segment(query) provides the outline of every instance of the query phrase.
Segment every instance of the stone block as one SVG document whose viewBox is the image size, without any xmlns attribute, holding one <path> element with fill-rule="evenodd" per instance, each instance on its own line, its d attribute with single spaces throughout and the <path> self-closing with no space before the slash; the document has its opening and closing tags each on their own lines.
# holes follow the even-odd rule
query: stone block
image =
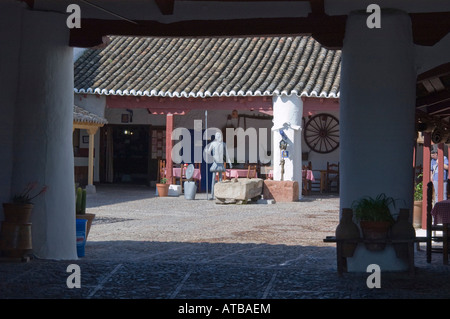
<svg viewBox="0 0 450 319">
<path fill-rule="evenodd" d="M 237 178 L 230 180 L 226 180 L 215 184 L 214 189 L 214 195 L 216 199 L 223 202 L 228 200 L 235 201 L 245 202 L 252 199 L 257 198 L 262 194 L 263 184 L 263 180 L 259 178 Z"/>
<path fill-rule="evenodd" d="M 299 185 L 297 181 L 284 181 L 264 180 L 263 195 L 263 199 L 275 199 L 276 202 L 289 202 L 298 201 L 299 197 Z"/>
</svg>

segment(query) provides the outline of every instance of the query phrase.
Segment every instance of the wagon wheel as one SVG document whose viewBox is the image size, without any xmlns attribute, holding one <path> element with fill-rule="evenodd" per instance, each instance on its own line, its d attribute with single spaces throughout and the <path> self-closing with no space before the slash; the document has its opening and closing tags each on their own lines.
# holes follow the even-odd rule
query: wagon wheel
<svg viewBox="0 0 450 319">
<path fill-rule="evenodd" d="M 317 114 L 310 119 L 306 124 L 304 128 L 304 135 L 305 141 L 309 148 L 319 153 L 328 153 L 333 151 L 338 148 L 339 144 L 339 122 L 337 118 L 329 114 Z"/>
</svg>

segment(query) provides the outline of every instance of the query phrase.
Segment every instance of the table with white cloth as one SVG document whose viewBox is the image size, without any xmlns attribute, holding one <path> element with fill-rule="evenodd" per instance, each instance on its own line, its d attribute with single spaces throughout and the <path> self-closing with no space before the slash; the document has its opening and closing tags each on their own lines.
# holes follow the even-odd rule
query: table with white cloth
<svg viewBox="0 0 450 319">
<path fill-rule="evenodd" d="M 450 222 L 450 200 L 444 200 L 442 201 L 436 202 L 432 210 L 431 209 L 431 214 L 433 218 L 433 225 L 443 224 L 443 263 L 448 265 L 448 230 Z"/>
</svg>

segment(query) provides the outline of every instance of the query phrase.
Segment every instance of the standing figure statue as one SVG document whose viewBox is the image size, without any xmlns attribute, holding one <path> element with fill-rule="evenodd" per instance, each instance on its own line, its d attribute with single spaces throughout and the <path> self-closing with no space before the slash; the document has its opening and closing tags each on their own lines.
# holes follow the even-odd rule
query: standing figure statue
<svg viewBox="0 0 450 319">
<path fill-rule="evenodd" d="M 232 164 L 227 150 L 226 145 L 223 141 L 221 132 L 217 132 L 215 135 L 215 141 L 211 142 L 207 150 L 210 154 L 212 150 L 213 163 L 209 171 L 213 173 L 212 181 L 211 194 L 211 199 L 214 199 L 214 186 L 217 173 L 219 173 L 219 181 L 222 181 L 222 173 L 226 171 L 224 164 L 224 151 L 225 149 L 226 160 L 229 164 L 232 169 Z"/>
</svg>

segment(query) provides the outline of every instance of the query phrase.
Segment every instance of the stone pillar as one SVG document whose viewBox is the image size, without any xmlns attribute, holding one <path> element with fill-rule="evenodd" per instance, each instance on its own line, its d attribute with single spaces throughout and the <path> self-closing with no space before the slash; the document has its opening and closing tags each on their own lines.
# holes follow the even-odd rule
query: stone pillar
<svg viewBox="0 0 450 319">
<path fill-rule="evenodd" d="M 19 67 L 21 20 L 23 9 L 23 5 L 19 5 L 18 1 L 0 1 L 0 11 L 2 15 L 2 19 L 0 19 L 0 53 L 0 83 L 0 99 L 2 102 L 0 104 L 0 143 L 1 147 L 0 158 L 0 203 L 8 202 L 11 198 L 11 182 L 13 167 L 14 156 L 13 152 L 14 146 L 14 116 L 17 93 L 17 88 L 19 77 L 18 67 Z M 3 219 L 3 212 L 0 207 L 0 219 Z"/>
<path fill-rule="evenodd" d="M 11 180 L 12 193 L 20 192 L 29 182 L 37 181 L 40 185 L 44 184 L 49 187 L 45 195 L 35 199 L 32 217 L 32 232 L 33 254 L 39 258 L 48 259 L 77 259 L 76 244 L 74 172 L 74 161 L 72 145 L 73 113 L 73 49 L 68 46 L 69 31 L 66 27 L 66 16 L 62 14 L 39 12 L 23 9 L 21 19 L 21 32 L 17 38 L 20 43 L 18 74 L 18 84 L 16 94 L 14 125 L 14 161 Z"/>
<path fill-rule="evenodd" d="M 413 172 L 411 168 L 411 160 L 415 139 L 414 129 L 415 115 L 415 95 L 416 75 L 411 22 L 408 14 L 395 10 L 383 10 L 381 14 L 381 29 L 368 29 L 366 22 L 368 16 L 367 12 L 353 12 L 348 16 L 342 56 L 341 90 L 340 101 L 340 122 L 341 126 L 340 145 L 340 170 L 341 184 L 340 201 L 341 209 L 351 207 L 353 201 L 365 196 L 376 196 L 382 192 L 398 200 L 394 219 L 398 213 L 399 208 L 409 208 L 412 216 L 413 202 Z M 397 259 L 392 247 L 388 246 L 383 252 L 375 254 L 365 250 L 360 244 L 354 256 L 348 260 L 349 271 L 366 271 L 368 261 L 379 264 L 382 270 L 403 270 L 408 266 Z"/>
<path fill-rule="evenodd" d="M 96 193 L 96 188 L 94 184 L 93 186 L 94 165 L 94 147 L 95 143 L 94 138 L 96 133 L 98 129 L 98 127 L 94 127 L 87 129 L 89 136 L 89 142 L 88 173 L 88 183 L 86 186 L 86 192 L 89 194 Z"/>
<path fill-rule="evenodd" d="M 172 184 L 173 174 L 172 149 L 173 146 L 172 135 L 174 125 L 174 121 L 173 114 L 169 113 L 166 116 L 166 176 L 167 180 L 166 183 L 168 184 Z"/>
<path fill-rule="evenodd" d="M 301 131 L 303 108 L 303 101 L 298 96 L 294 95 L 288 96 L 282 95 L 273 97 L 273 126 L 272 130 L 273 138 L 272 137 L 273 145 L 272 153 L 273 163 L 273 178 L 276 182 L 281 180 L 281 154 L 279 145 L 282 138 L 280 131 L 281 128 L 286 135 L 288 158 L 285 158 L 283 181 L 298 181 L 299 189 L 302 190 L 302 171 Z M 299 200 L 301 197 L 301 191 L 299 192 Z"/>
</svg>

